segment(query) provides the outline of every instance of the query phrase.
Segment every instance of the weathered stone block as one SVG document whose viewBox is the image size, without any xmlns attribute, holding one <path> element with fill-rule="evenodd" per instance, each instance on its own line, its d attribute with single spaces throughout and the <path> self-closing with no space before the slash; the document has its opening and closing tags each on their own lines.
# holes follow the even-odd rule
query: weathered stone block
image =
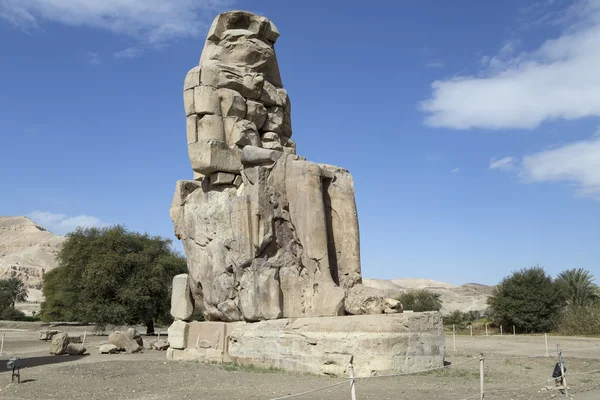
<svg viewBox="0 0 600 400">
<path fill-rule="evenodd" d="M 189 287 L 188 278 L 188 274 L 180 274 L 173 277 L 171 303 L 171 315 L 177 320 L 187 320 L 193 314 L 194 306 Z"/>
<path fill-rule="evenodd" d="M 290 371 L 341 376 L 347 376 L 346 368 L 352 359 L 355 375 L 366 376 L 415 371 L 443 366 L 445 351 L 445 342 L 441 315 L 437 312 L 421 313 L 310 318 L 283 319 L 236 325 L 230 336 L 229 347 L 229 356 L 235 364 L 246 366 L 252 365 L 263 368 L 276 368 Z"/>
<path fill-rule="evenodd" d="M 232 184 L 235 179 L 238 175 L 232 173 L 220 172 L 216 172 L 216 173 L 211 174 L 210 181 L 212 185 L 223 185 Z"/>
<path fill-rule="evenodd" d="M 241 158 L 241 150 L 234 148 L 230 148 L 223 142 L 215 140 L 203 140 L 195 143 L 191 143 L 188 147 L 188 151 L 192 167 L 196 171 L 206 176 L 218 171 L 233 172 L 238 172 L 242 169 Z"/>
<path fill-rule="evenodd" d="M 207 114 L 214 115 L 221 115 L 220 101 L 220 97 L 218 92 L 216 88 L 209 86 L 201 85 L 193 88 L 194 105 L 194 109 L 196 114 L 203 115 Z"/>
<path fill-rule="evenodd" d="M 188 323 L 184 321 L 178 320 L 179 321 L 174 321 L 168 329 L 168 341 L 171 348 L 178 349 L 182 349 L 186 348 L 187 343 L 188 339 Z"/>
<path fill-rule="evenodd" d="M 267 117 L 267 110 L 265 106 L 261 103 L 251 100 L 247 100 L 247 112 L 245 118 L 250 121 L 254 123 L 258 129 L 262 129 Z"/>
</svg>

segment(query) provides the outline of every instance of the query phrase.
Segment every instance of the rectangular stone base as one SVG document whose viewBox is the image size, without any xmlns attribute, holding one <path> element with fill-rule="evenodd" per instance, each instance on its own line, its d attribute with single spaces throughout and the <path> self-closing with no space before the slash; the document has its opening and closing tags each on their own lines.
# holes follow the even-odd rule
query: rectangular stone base
<svg viewBox="0 0 600 400">
<path fill-rule="evenodd" d="M 243 322 L 231 322 L 233 323 L 207 321 L 203 322 L 190 322 L 176 321 L 169 330 L 169 342 L 176 345 L 172 345 L 167 352 L 167 358 L 174 360 L 196 360 L 212 362 L 230 362 L 228 355 L 228 346 L 230 333 L 236 325 L 243 324 Z M 181 325 L 177 330 L 171 329 L 177 325 Z M 179 333 L 183 331 L 186 333 Z M 185 345 L 179 343 L 185 343 Z"/>
<path fill-rule="evenodd" d="M 367 376 L 414 371 L 443 366 L 445 351 L 444 335 L 441 314 L 437 312 L 391 314 L 283 319 L 252 323 L 193 322 L 188 324 L 188 345 L 186 349 L 169 349 L 167 355 L 169 359 L 206 361 L 211 362 L 233 362 L 239 365 L 338 376 L 347 376 L 347 366 L 352 362 L 356 376 Z"/>
<path fill-rule="evenodd" d="M 337 376 L 347 376 L 347 366 L 352 362 L 356 376 L 367 376 L 414 371 L 443 366 L 445 351 L 445 342 L 441 314 L 437 311 L 436 312 L 410 313 L 288 319 L 272 320 L 249 324 L 241 324 L 234 328 L 229 339 L 229 356 L 234 363 L 244 366 L 251 365 L 259 367 Z"/>
</svg>

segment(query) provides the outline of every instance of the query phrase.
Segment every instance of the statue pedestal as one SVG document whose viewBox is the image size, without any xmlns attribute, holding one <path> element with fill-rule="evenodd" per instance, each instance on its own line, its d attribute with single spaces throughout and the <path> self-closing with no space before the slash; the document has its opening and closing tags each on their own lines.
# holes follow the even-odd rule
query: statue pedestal
<svg viewBox="0 0 600 400">
<path fill-rule="evenodd" d="M 170 349 L 168 355 L 169 359 L 197 360 L 211 362 L 232 362 L 238 365 L 280 369 L 289 371 L 337 376 L 347 376 L 347 366 L 352 363 L 357 376 L 408 372 L 443 366 L 445 351 L 444 335 L 441 314 L 437 312 L 416 313 L 282 319 L 249 323 L 195 322 L 189 323 L 188 344 L 187 349 Z"/>
</svg>

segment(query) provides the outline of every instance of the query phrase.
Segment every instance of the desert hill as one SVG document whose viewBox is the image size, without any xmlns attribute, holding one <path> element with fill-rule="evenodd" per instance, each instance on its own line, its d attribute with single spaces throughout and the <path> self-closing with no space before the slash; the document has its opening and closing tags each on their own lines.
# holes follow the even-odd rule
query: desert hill
<svg viewBox="0 0 600 400">
<path fill-rule="evenodd" d="M 413 279 L 403 278 L 401 279 L 388 280 L 374 279 L 363 279 L 363 285 L 378 288 L 384 290 L 387 296 L 394 297 L 405 291 L 412 289 L 426 289 L 441 295 L 442 305 L 441 313 L 445 314 L 455 310 L 466 311 L 485 311 L 487 307 L 486 301 L 494 287 L 473 283 L 469 283 L 459 286 L 427 279 Z"/>
<path fill-rule="evenodd" d="M 11 277 L 20 277 L 29 289 L 29 301 L 39 301 L 41 297 L 41 286 L 45 272 L 56 266 L 56 254 L 65 238 L 48 231 L 26 217 L 0 217 L 0 279 Z"/>
</svg>

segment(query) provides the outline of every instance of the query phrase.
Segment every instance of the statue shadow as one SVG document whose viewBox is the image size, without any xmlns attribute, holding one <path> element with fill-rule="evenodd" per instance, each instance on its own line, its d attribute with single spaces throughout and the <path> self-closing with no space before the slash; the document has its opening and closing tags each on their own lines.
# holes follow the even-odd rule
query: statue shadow
<svg viewBox="0 0 600 400">
<path fill-rule="evenodd" d="M 66 355 L 54 355 L 42 356 L 26 357 L 20 358 L 21 364 L 21 369 L 29 368 L 47 365 L 71 362 L 76 361 L 89 356 L 89 354 L 87 355 L 72 356 Z M 9 358 L 4 357 L 0 359 L 0 373 L 6 372 L 10 373 L 12 371 L 6 368 L 6 363 L 8 362 Z"/>
</svg>

